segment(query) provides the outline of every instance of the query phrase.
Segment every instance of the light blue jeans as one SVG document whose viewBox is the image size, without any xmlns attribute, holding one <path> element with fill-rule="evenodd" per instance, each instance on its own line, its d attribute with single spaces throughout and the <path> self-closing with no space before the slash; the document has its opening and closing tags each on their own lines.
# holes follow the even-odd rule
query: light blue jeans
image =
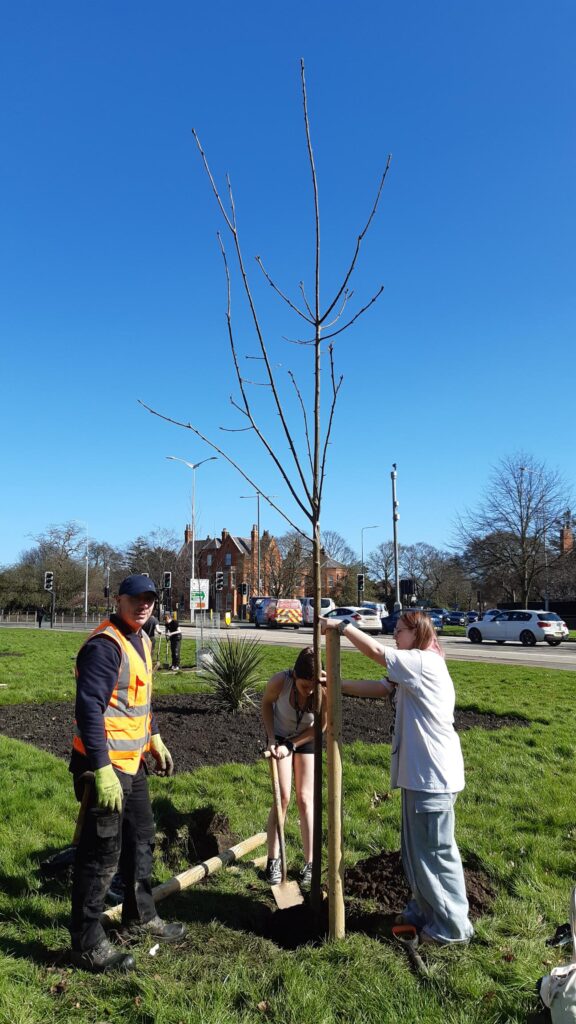
<svg viewBox="0 0 576 1024">
<path fill-rule="evenodd" d="M 440 943 L 467 942 L 473 934 L 473 928 L 468 916 L 469 906 L 467 901 L 462 863 L 454 835 L 454 806 L 457 794 L 424 792 L 402 789 L 402 824 L 401 847 L 403 866 L 413 897 L 403 912 L 405 920 Z"/>
</svg>

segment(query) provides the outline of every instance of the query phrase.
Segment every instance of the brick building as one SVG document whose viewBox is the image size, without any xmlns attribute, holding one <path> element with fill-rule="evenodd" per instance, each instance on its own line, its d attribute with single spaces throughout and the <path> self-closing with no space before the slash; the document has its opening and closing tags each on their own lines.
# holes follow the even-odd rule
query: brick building
<svg viewBox="0 0 576 1024">
<path fill-rule="evenodd" d="M 242 609 L 247 603 L 250 596 L 260 593 L 269 594 L 271 576 L 282 561 L 275 541 L 266 530 L 260 539 L 260 569 L 261 585 L 258 587 L 258 529 L 254 524 L 249 538 L 234 536 L 227 529 L 223 529 L 220 537 L 195 539 L 195 554 L 196 578 L 209 580 L 209 607 L 223 614 L 228 611 L 233 616 L 242 616 Z M 184 543 L 179 556 L 191 564 L 192 530 L 186 525 Z M 215 589 L 215 577 L 217 572 L 223 572 L 223 588 L 219 593 Z"/>
</svg>

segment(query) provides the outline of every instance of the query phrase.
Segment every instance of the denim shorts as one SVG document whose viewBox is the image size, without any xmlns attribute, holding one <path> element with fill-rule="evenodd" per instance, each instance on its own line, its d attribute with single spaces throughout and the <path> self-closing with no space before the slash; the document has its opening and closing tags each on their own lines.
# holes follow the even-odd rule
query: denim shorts
<svg viewBox="0 0 576 1024">
<path fill-rule="evenodd" d="M 295 755 L 304 754 L 314 754 L 314 742 L 315 741 L 311 740 L 304 744 L 299 745 L 293 752 Z M 278 744 L 282 744 L 285 738 L 280 736 L 276 735 L 276 740 Z"/>
</svg>

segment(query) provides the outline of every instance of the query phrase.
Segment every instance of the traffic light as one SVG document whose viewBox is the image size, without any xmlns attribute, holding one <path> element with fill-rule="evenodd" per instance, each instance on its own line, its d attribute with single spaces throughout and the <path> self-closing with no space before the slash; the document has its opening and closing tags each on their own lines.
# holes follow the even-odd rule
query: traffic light
<svg viewBox="0 0 576 1024">
<path fill-rule="evenodd" d="M 224 576 L 223 571 L 216 571 L 215 576 L 215 590 L 220 593 L 223 589 L 224 583 Z"/>
<path fill-rule="evenodd" d="M 364 591 L 364 580 L 365 578 L 364 573 L 358 573 L 357 576 L 357 587 L 358 591 Z"/>
<path fill-rule="evenodd" d="M 170 590 L 172 586 L 172 576 L 171 572 L 163 572 L 163 590 Z"/>
<path fill-rule="evenodd" d="M 44 589 L 49 592 L 53 592 L 53 587 L 54 573 L 50 571 L 46 571 L 44 575 Z"/>
<path fill-rule="evenodd" d="M 241 585 L 241 595 L 243 596 L 247 596 L 248 594 L 248 586 L 247 582 L 243 582 Z"/>
<path fill-rule="evenodd" d="M 401 578 L 399 582 L 400 596 L 403 597 L 410 597 L 416 594 L 416 582 L 414 578 Z"/>
</svg>

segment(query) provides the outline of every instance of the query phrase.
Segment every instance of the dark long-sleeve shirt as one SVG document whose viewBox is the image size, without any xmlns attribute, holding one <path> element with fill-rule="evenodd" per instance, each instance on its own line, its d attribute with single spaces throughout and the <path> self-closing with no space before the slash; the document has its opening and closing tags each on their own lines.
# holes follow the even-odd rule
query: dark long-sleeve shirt
<svg viewBox="0 0 576 1024">
<path fill-rule="evenodd" d="M 117 645 L 102 635 L 96 635 L 81 648 L 77 658 L 78 676 L 76 690 L 75 717 L 85 747 L 90 769 L 94 770 L 110 763 L 103 717 L 116 684 L 121 663 L 121 653 Z M 111 623 L 121 631 L 144 661 L 143 641 L 140 633 L 135 633 L 118 615 L 111 615 Z M 73 751 L 70 766 L 72 772 L 85 767 L 83 756 Z M 159 732 L 154 716 L 152 722 L 152 734 Z"/>
</svg>

